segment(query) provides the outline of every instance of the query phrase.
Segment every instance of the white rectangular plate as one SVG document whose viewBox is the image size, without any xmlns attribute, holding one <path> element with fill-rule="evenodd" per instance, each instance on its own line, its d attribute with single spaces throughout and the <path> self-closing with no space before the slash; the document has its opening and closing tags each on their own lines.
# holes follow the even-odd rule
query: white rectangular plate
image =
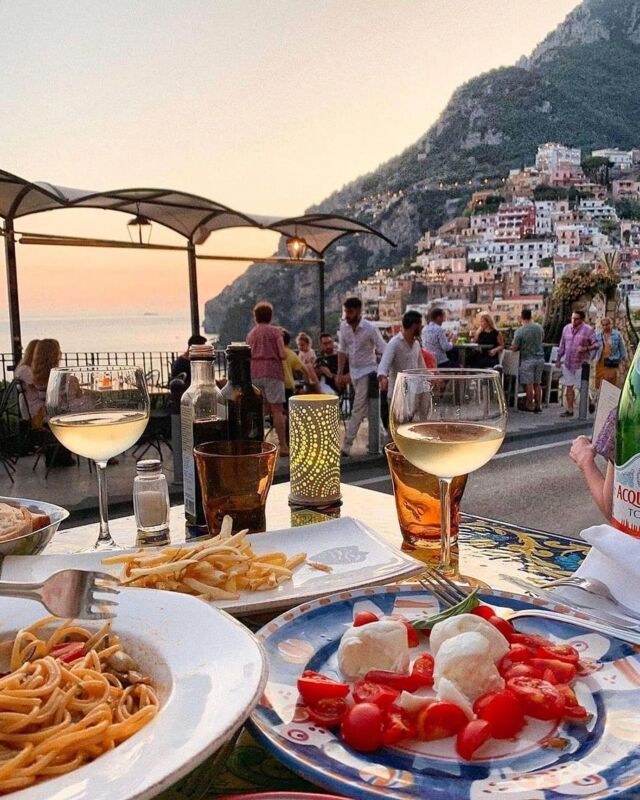
<svg viewBox="0 0 640 800">
<path fill-rule="evenodd" d="M 347 517 L 316 524 L 251 535 L 250 543 L 257 555 L 278 550 L 290 556 L 302 551 L 307 553 L 307 559 L 332 566 L 332 572 L 319 571 L 305 564 L 294 569 L 293 579 L 272 590 L 261 592 L 241 591 L 239 599 L 214 601 L 213 604 L 235 615 L 280 611 L 320 596 L 361 587 L 389 583 L 416 575 L 424 569 L 424 565 L 388 543 L 374 531 L 356 519 Z M 41 581 L 58 570 L 72 568 L 106 571 L 119 576 L 121 565 L 105 567 L 101 560 L 111 552 L 98 552 L 29 556 L 11 556 L 4 559 L 0 572 L 0 579 L 11 581 Z M 132 549 L 112 552 L 136 552 Z"/>
</svg>

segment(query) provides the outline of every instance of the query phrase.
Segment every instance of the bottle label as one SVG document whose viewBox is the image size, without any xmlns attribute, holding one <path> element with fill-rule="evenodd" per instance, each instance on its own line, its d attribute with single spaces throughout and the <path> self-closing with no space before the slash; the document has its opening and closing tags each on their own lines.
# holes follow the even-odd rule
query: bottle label
<svg viewBox="0 0 640 800">
<path fill-rule="evenodd" d="M 182 449 L 183 471 L 183 489 L 184 495 L 185 513 L 196 517 L 195 461 L 193 453 L 194 444 L 193 437 L 193 407 L 185 405 L 181 409 L 181 429 Z"/>
<path fill-rule="evenodd" d="M 612 510 L 612 524 L 621 531 L 640 538 L 640 452 L 631 458 L 623 465 L 616 465 L 614 471 L 613 501 Z"/>
</svg>

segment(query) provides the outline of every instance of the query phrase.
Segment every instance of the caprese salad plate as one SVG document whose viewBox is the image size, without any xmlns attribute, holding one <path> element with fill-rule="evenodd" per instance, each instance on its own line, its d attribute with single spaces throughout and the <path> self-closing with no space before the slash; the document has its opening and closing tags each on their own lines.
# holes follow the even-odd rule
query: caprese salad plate
<svg viewBox="0 0 640 800">
<path fill-rule="evenodd" d="M 419 586 L 401 585 L 347 591 L 305 603 L 270 622 L 257 635 L 265 647 L 269 663 L 269 682 L 251 718 L 251 730 L 266 747 L 298 774 L 331 792 L 359 798 L 440 798 L 444 800 L 503 798 L 510 800 L 559 800 L 570 797 L 637 797 L 640 790 L 640 647 L 580 627 L 578 617 L 574 625 L 535 617 L 506 622 L 510 613 L 532 606 L 526 597 L 496 590 L 479 595 L 480 606 L 440 620 L 426 635 L 420 623 L 442 612 L 437 599 Z"/>
</svg>

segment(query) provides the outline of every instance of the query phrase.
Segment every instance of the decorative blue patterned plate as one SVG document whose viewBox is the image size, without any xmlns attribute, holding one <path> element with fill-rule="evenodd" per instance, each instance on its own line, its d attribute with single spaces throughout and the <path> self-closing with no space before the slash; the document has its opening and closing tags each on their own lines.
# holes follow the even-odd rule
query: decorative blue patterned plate
<svg viewBox="0 0 640 800">
<path fill-rule="evenodd" d="M 516 620 L 517 630 L 572 644 L 581 652 L 584 673 L 574 686 L 580 702 L 594 715 L 588 725 L 536 721 L 527 717 L 527 724 L 516 740 L 491 740 L 478 752 L 479 758 L 471 763 L 461 761 L 455 754 L 453 738 L 432 742 L 411 741 L 367 755 L 353 751 L 334 734 L 312 723 L 303 707 L 298 705 L 297 680 L 304 669 L 312 669 L 339 678 L 337 650 L 341 636 L 357 611 L 370 610 L 378 614 L 402 614 L 410 619 L 438 610 L 438 600 L 417 586 L 405 585 L 372 588 L 337 594 L 304 604 L 269 623 L 257 634 L 266 650 L 271 669 L 265 692 L 251 719 L 251 730 L 263 744 L 296 773 L 332 792 L 360 798 L 471 800 L 502 798 L 509 800 L 560 800 L 570 798 L 638 797 L 640 772 L 640 649 L 581 627 L 537 618 Z M 495 590 L 482 596 L 483 602 L 515 610 L 531 606 L 525 597 Z M 412 655 L 428 648 L 423 644 Z"/>
</svg>

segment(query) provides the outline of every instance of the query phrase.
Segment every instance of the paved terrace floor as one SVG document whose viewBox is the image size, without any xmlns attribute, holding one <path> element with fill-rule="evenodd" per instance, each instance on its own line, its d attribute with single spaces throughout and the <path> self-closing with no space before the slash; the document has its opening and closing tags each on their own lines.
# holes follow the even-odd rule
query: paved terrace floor
<svg viewBox="0 0 640 800">
<path fill-rule="evenodd" d="M 88 462 L 83 458 L 78 466 L 52 469 L 46 479 L 44 458 L 33 471 L 34 455 L 19 459 L 14 485 L 0 468 L 0 495 L 47 500 L 68 508 L 73 513 L 66 526 L 85 523 L 88 518 L 95 516 L 97 502 L 95 469 L 90 472 Z M 564 419 L 559 418 L 561 407 L 553 405 L 538 414 L 510 410 L 506 440 L 527 442 L 552 433 L 566 432 L 567 438 L 582 433 L 589 433 L 592 420 Z M 118 464 L 109 466 L 108 479 L 110 502 L 110 512 L 113 517 L 132 513 L 132 490 L 136 469 L 131 450 L 119 457 Z M 367 454 L 368 424 L 364 421 L 349 458 L 343 461 L 342 469 L 345 476 L 350 470 L 359 469 L 367 462 L 381 464 L 385 456 Z M 173 481 L 173 461 L 171 451 L 163 446 L 163 462 L 173 503 L 182 503 L 182 488 Z M 288 481 L 289 460 L 281 458 L 278 462 L 275 482 Z M 149 451 L 145 457 L 155 457 L 155 452 Z M 275 434 L 270 433 L 268 438 L 275 440 Z M 341 437 L 345 429 L 341 427 Z"/>
</svg>

